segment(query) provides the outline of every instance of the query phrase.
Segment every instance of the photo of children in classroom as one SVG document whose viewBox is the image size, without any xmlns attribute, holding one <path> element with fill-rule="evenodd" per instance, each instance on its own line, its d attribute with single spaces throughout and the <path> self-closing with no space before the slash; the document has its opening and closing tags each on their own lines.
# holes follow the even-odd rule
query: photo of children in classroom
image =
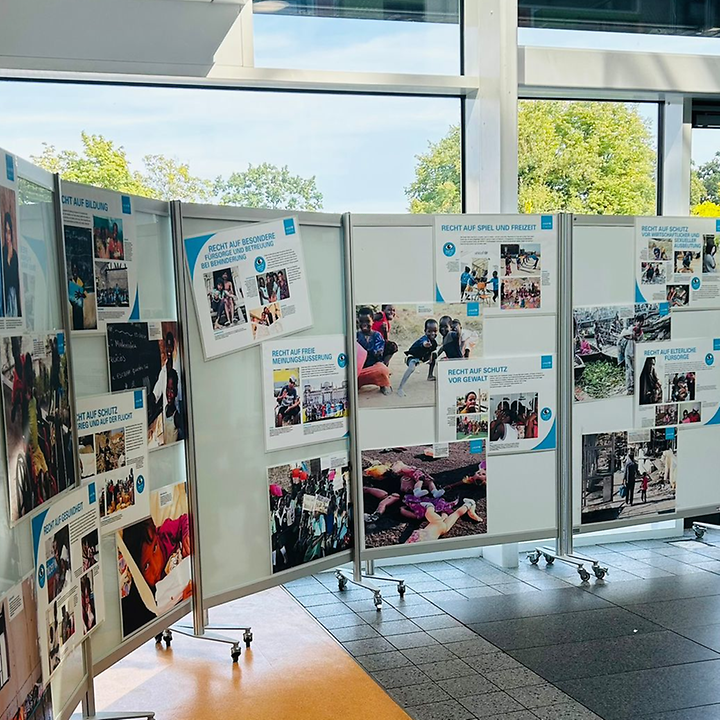
<svg viewBox="0 0 720 720">
<path fill-rule="evenodd" d="M 487 533 L 486 483 L 487 475 L 485 443 L 481 452 L 472 452 L 470 443 L 457 442 L 436 446 L 421 446 L 366 450 L 362 452 L 363 494 L 366 547 L 374 547 L 431 541 Z"/>
<path fill-rule="evenodd" d="M 434 405 L 436 378 L 435 370 L 437 362 L 478 356 L 482 355 L 482 316 L 467 316 L 467 305 L 458 303 L 454 304 L 437 303 L 426 305 L 404 305 L 384 304 L 357 306 L 356 311 L 356 344 L 358 375 L 359 407 L 413 407 Z"/>
<path fill-rule="evenodd" d="M 150 498 L 151 517 L 140 521 L 117 532 L 118 570 L 121 601 L 121 616 L 123 637 L 129 636 L 191 595 L 190 556 L 190 534 L 186 488 L 184 483 L 177 483 L 152 492 Z"/>
<path fill-rule="evenodd" d="M 273 573 L 278 572 L 329 556 L 352 547 L 352 522 L 350 508 L 349 468 L 345 460 L 325 457 L 276 466 L 268 469 L 268 485 L 269 489 L 272 569 Z"/>
</svg>

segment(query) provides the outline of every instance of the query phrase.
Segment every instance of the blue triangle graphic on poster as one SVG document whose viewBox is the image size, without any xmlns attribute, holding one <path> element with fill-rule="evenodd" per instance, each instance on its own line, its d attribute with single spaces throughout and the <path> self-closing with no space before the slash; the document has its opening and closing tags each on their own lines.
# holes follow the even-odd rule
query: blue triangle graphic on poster
<svg viewBox="0 0 720 720">
<path fill-rule="evenodd" d="M 436 284 L 436 302 L 444 302 L 444 298 L 440 292 L 439 288 Z"/>
<path fill-rule="evenodd" d="M 645 303 L 647 302 L 642 293 L 636 281 L 636 285 L 635 300 L 636 303 Z"/>
<path fill-rule="evenodd" d="M 132 321 L 140 320 L 140 314 L 139 291 L 139 286 L 136 292 L 135 302 L 129 318 Z"/>
<path fill-rule="evenodd" d="M 551 428 L 545 437 L 538 445 L 533 448 L 533 450 L 546 450 L 555 449 L 556 445 L 556 422 L 554 421 Z"/>
<path fill-rule="evenodd" d="M 719 407 L 713 417 L 706 423 L 704 424 L 708 425 L 711 425 L 720 424 L 720 407 Z"/>
<path fill-rule="evenodd" d="M 37 560 L 37 551 L 39 547 L 40 537 L 41 533 L 48 510 L 45 510 L 33 518 L 32 521 L 33 550 L 35 559 Z"/>
<path fill-rule="evenodd" d="M 185 249 L 188 262 L 188 266 L 190 270 L 191 279 L 194 279 L 194 272 L 197 259 L 204 245 L 215 233 L 208 234 L 185 239 Z"/>
</svg>

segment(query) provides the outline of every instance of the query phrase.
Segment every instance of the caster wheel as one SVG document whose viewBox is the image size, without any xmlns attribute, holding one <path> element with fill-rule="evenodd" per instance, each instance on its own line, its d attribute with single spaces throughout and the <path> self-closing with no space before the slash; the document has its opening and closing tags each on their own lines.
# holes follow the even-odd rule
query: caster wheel
<svg viewBox="0 0 720 720">
<path fill-rule="evenodd" d="M 239 648 L 231 650 L 231 655 L 232 661 L 233 663 L 237 663 L 241 655 L 241 650 Z"/>
<path fill-rule="evenodd" d="M 589 581 L 590 577 L 591 577 L 589 572 L 583 568 L 579 568 L 578 570 L 578 574 L 580 575 L 582 582 L 585 582 Z"/>
<path fill-rule="evenodd" d="M 245 642 L 246 648 L 250 648 L 252 640 L 253 640 L 253 636 L 252 632 L 248 632 L 246 631 L 243 635 L 243 641 Z"/>
<path fill-rule="evenodd" d="M 401 598 L 404 597 L 406 591 L 406 587 L 404 583 L 399 583 L 398 586 L 398 592 Z"/>
<path fill-rule="evenodd" d="M 161 633 L 155 636 L 155 643 L 157 644 L 161 644 L 163 639 L 163 634 Z"/>
<path fill-rule="evenodd" d="M 544 555 L 544 559 L 545 559 L 547 565 L 551 565 L 554 563 L 555 559 L 554 557 L 548 555 Z"/>
<path fill-rule="evenodd" d="M 380 611 L 382 608 L 382 602 L 383 604 L 382 598 L 380 594 L 378 594 L 374 596 L 374 604 L 377 611 Z"/>
<path fill-rule="evenodd" d="M 343 578 L 338 580 L 338 588 L 341 592 L 347 589 L 347 580 Z"/>
<path fill-rule="evenodd" d="M 592 569 L 594 569 L 594 573 L 597 579 L 604 579 L 608 572 L 608 568 L 596 567 Z"/>
<path fill-rule="evenodd" d="M 529 561 L 532 565 L 537 565 L 539 561 L 539 557 L 534 553 L 530 552 L 532 553 L 528 553 L 527 557 Z"/>
<path fill-rule="evenodd" d="M 696 538 L 696 539 L 701 540 L 704 536 L 706 531 L 705 528 L 696 527 L 698 528 L 693 528 Z"/>
</svg>

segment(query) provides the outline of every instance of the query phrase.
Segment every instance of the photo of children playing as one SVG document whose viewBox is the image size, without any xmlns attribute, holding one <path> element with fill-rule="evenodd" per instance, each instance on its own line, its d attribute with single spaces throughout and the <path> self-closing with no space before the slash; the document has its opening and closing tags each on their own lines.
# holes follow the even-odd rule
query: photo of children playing
<svg viewBox="0 0 720 720">
<path fill-rule="evenodd" d="M 479 453 L 470 453 L 471 443 L 448 443 L 447 453 L 435 452 L 432 446 L 402 447 L 363 451 L 362 458 L 364 511 L 366 547 L 375 547 L 420 542 L 487 533 L 486 480 L 487 474 L 485 449 Z"/>
<path fill-rule="evenodd" d="M 633 304 L 575 308 L 573 312 L 574 334 L 574 357 L 575 401 L 586 401 L 633 394 L 635 383 L 635 359 L 637 343 L 669 340 L 671 333 L 671 316 L 669 312 L 660 315 L 660 304 Z"/>
<path fill-rule="evenodd" d="M 98 307 L 129 307 L 130 301 L 128 272 L 126 263 L 113 261 L 101 261 L 95 263 L 97 302 Z"/>
<path fill-rule="evenodd" d="M 505 310 L 528 309 L 539 309 L 541 306 L 541 280 L 539 276 L 534 278 L 503 278 L 501 285 L 501 309 Z"/>
<path fill-rule="evenodd" d="M 150 621 L 163 614 L 191 595 L 190 556 L 190 539 L 186 489 L 184 483 L 178 483 L 152 492 L 150 498 L 151 517 L 124 528 L 115 534 L 118 552 L 118 569 L 121 603 L 122 634 L 124 638 L 137 631 Z"/>
<path fill-rule="evenodd" d="M 300 424 L 301 420 L 301 398 L 298 389 L 299 367 L 289 369 L 273 370 L 273 389 L 275 401 L 275 427 L 278 428 Z"/>
<path fill-rule="evenodd" d="M 310 460 L 268 468 L 272 571 L 279 572 L 352 548 L 352 522 L 349 493 L 349 469 L 347 465 L 322 468 L 323 458 L 315 458 Z"/>
<path fill-rule="evenodd" d="M 288 299 L 290 296 L 289 287 L 287 279 L 287 271 L 283 269 L 281 270 L 268 272 L 264 275 L 258 275 L 256 279 L 261 305 L 268 305 L 279 301 Z"/>
<path fill-rule="evenodd" d="M 83 623 L 83 635 L 87 634 L 96 624 L 97 620 L 96 615 L 94 589 L 93 572 L 89 571 L 80 578 L 80 586 L 81 608 Z"/>
<path fill-rule="evenodd" d="M 641 284 L 665 284 L 667 277 L 667 263 L 663 262 L 658 262 L 651 261 L 647 262 L 641 262 Z"/>
<path fill-rule="evenodd" d="M 467 317 L 467 305 L 437 303 L 433 305 L 396 305 L 388 304 L 359 306 L 356 310 L 357 325 L 356 344 L 358 375 L 359 407 L 405 407 L 434 405 L 435 401 L 435 367 L 438 360 L 443 361 L 482 355 L 482 317 Z"/>
<path fill-rule="evenodd" d="M 303 422 L 310 423 L 345 417 L 348 415 L 348 391 L 346 378 L 340 374 L 333 376 L 325 376 L 304 380 L 302 392 Z"/>
<path fill-rule="evenodd" d="M 674 272 L 677 274 L 700 274 L 703 263 L 703 258 L 701 252 L 694 252 L 690 250 L 674 251 Z"/>
<path fill-rule="evenodd" d="M 518 393 L 499 395 L 490 397 L 490 417 L 489 441 L 494 444 L 511 443 L 526 439 L 538 438 L 538 393 Z"/>
<path fill-rule="evenodd" d="M 281 305 L 276 302 L 264 307 L 252 309 L 249 311 L 252 330 L 254 340 L 261 340 L 272 336 L 282 332 L 282 325 L 280 321 L 282 316 Z"/>
<path fill-rule="evenodd" d="M 624 431 L 583 435 L 582 468 L 582 503 L 581 520 L 582 524 L 634 518 L 639 516 L 673 512 L 675 508 L 677 457 L 677 437 L 668 437 L 665 429 L 640 431 Z"/>
<path fill-rule="evenodd" d="M 115 472 L 113 477 L 106 479 L 100 492 L 99 501 L 100 516 L 105 517 L 129 508 L 133 506 L 135 502 L 135 480 L 133 468 L 130 468 L 127 474 L 124 473 L 119 476 Z"/>
<path fill-rule="evenodd" d="M 488 416 L 488 398 L 487 393 L 478 389 L 468 390 L 465 394 L 457 396 L 454 409 L 457 440 L 470 440 L 487 438 L 489 423 Z"/>
<path fill-rule="evenodd" d="M 460 275 L 460 294 L 461 302 L 477 302 L 482 305 L 493 306 L 497 304 L 499 292 L 499 279 L 498 272 L 495 268 L 490 274 L 489 267 L 489 261 L 487 257 L 476 258 L 470 257 L 461 261 L 462 271 Z"/>
<path fill-rule="evenodd" d="M 541 243 L 527 243 L 523 245 L 515 243 L 501 244 L 501 254 L 502 264 L 504 268 L 504 277 L 508 277 L 512 275 L 535 275 L 539 276 L 541 273 Z"/>
<path fill-rule="evenodd" d="M 93 235 L 94 255 L 96 259 L 124 260 L 123 221 L 119 219 L 93 216 Z"/>
<path fill-rule="evenodd" d="M 63 333 L 42 335 L 6 337 L 2 339 L 2 370 L 3 400 L 8 468 L 6 477 L 10 486 L 10 516 L 13 523 L 44 502 L 75 484 L 71 414 L 68 404 L 67 373 Z"/>
<path fill-rule="evenodd" d="M 203 274 L 205 289 L 208 300 L 211 321 L 215 331 L 222 331 L 227 328 L 240 324 L 245 324 L 248 320 L 238 267 L 229 267 Z"/>
<path fill-rule="evenodd" d="M 97 316 L 93 254 L 93 242 L 91 230 L 87 228 L 82 228 L 69 225 L 64 226 L 66 268 L 68 283 L 68 300 L 70 305 L 72 320 L 72 330 L 79 330 L 95 329 L 97 325 Z"/>
</svg>

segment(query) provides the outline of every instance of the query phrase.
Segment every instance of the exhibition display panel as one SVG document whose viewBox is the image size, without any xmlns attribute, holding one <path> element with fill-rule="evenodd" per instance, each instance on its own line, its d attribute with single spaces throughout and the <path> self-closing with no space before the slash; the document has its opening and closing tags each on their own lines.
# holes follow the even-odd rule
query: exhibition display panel
<svg viewBox="0 0 720 720">
<path fill-rule="evenodd" d="M 192 612 L 194 635 L 205 635 L 208 608 L 300 577 L 352 564 L 354 581 L 362 583 L 363 561 L 555 537 L 558 554 L 568 554 L 561 541 L 573 534 L 714 512 L 720 496 L 709 471 L 720 422 L 720 287 L 715 262 L 720 227 L 714 218 L 604 218 L 561 215 L 333 215 L 167 203 L 65 182 L 2 151 L 0 190 L 2 237 L 0 344 L 4 439 L 0 451 L 8 486 L 0 495 L 0 708 L 66 718 L 92 686 L 93 676 Z"/>
</svg>

